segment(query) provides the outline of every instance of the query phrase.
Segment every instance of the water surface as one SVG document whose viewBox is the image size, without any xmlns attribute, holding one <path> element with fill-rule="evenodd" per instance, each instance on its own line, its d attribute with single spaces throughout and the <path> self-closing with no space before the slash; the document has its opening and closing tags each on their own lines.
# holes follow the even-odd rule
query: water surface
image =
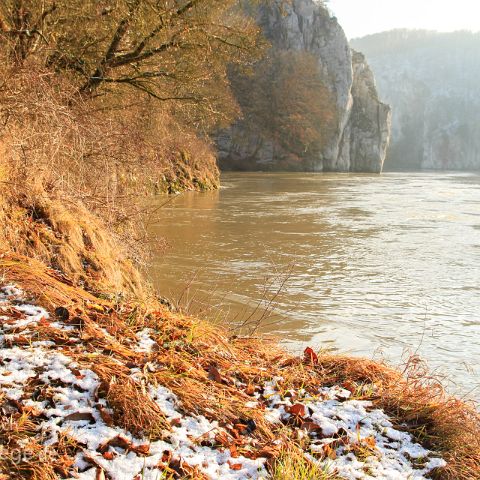
<svg viewBox="0 0 480 480">
<path fill-rule="evenodd" d="M 214 320 L 236 324 L 252 315 L 252 321 L 260 318 L 267 302 L 285 280 L 285 285 L 272 304 L 273 316 L 263 319 L 263 331 L 274 333 L 289 349 L 300 350 L 309 345 L 366 357 L 381 356 L 398 365 L 406 352 L 416 352 L 429 361 L 432 368 L 448 375 L 457 391 L 468 392 L 479 386 L 480 358 L 480 176 L 476 174 L 408 173 L 382 175 L 241 173 L 223 175 L 221 191 L 205 193 L 186 193 L 175 198 L 158 212 L 152 230 L 155 235 L 165 237 L 170 247 L 155 259 L 150 273 L 162 294 Z M 202 308 L 212 304 L 219 305 L 219 310 Z M 479 389 L 472 396 L 480 397 Z"/>
</svg>

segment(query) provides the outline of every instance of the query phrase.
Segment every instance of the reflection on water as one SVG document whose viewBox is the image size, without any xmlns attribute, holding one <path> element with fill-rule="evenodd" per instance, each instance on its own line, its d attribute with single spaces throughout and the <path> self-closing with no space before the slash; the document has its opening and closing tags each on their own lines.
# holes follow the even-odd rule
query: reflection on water
<svg viewBox="0 0 480 480">
<path fill-rule="evenodd" d="M 171 246 L 152 266 L 153 279 L 165 297 L 178 298 L 190 279 L 199 300 L 223 302 L 227 318 L 238 318 L 262 300 L 266 279 L 294 264 L 286 287 L 277 300 L 275 322 L 267 327 L 292 349 L 301 349 L 307 344 L 370 357 L 376 352 L 397 363 L 405 349 L 417 351 L 435 367 L 448 374 L 461 390 L 469 391 L 480 383 L 475 369 L 480 363 L 480 176 L 473 174 L 386 174 L 381 176 L 328 174 L 242 174 L 225 174 L 220 192 L 183 194 L 160 210 L 153 233 L 165 237 Z"/>
</svg>

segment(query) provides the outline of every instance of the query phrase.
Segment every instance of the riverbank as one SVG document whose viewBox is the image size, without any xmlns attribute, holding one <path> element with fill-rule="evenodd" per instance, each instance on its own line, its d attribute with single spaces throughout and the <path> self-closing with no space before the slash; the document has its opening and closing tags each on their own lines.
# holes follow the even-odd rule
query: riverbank
<svg viewBox="0 0 480 480">
<path fill-rule="evenodd" d="M 338 356 L 319 355 L 308 349 L 302 359 L 289 356 L 270 342 L 252 338 L 229 338 L 227 333 L 203 321 L 170 312 L 154 299 L 139 301 L 106 300 L 108 292 L 92 294 L 35 260 L 4 255 L 0 260 L 1 288 L 0 300 L 2 339 L 1 385 L 3 414 L 1 429 L 2 455 L 0 464 L 5 478 L 55 479 L 200 478 L 264 479 L 412 478 L 477 479 L 480 471 L 480 420 L 473 408 L 445 395 L 437 383 L 414 361 L 404 375 L 374 362 Z"/>
</svg>

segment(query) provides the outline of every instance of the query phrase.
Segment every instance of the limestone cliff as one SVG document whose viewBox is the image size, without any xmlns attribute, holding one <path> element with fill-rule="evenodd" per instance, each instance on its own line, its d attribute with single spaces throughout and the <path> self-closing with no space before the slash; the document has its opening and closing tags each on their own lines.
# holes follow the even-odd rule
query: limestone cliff
<svg viewBox="0 0 480 480">
<path fill-rule="evenodd" d="M 385 165 L 389 169 L 425 169 L 480 170 L 480 97 L 478 83 L 480 72 L 480 33 L 463 32 L 443 33 L 423 31 L 395 30 L 369 36 L 352 41 L 353 48 L 359 48 L 367 54 L 377 79 L 379 92 L 393 106 L 392 141 Z"/>
<path fill-rule="evenodd" d="M 352 171 L 381 172 L 389 139 L 390 125 L 390 107 L 379 101 L 373 75 L 363 56 L 351 50 L 342 28 L 322 3 L 314 0 L 294 0 L 288 4 L 279 0 L 271 4 L 262 6 L 258 11 L 258 21 L 274 50 L 284 52 L 305 52 L 315 58 L 322 78 L 334 103 L 334 125 L 323 138 L 318 150 L 305 161 L 293 162 L 288 160 L 291 156 L 284 141 L 281 146 L 275 135 L 265 135 L 260 125 L 256 128 L 244 120 L 217 135 L 220 167 L 225 168 L 287 169 L 319 171 Z"/>
</svg>

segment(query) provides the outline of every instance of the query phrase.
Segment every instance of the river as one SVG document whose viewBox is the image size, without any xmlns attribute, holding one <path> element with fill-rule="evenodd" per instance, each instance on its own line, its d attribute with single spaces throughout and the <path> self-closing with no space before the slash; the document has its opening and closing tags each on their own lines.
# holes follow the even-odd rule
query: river
<svg viewBox="0 0 480 480">
<path fill-rule="evenodd" d="M 154 258 L 150 274 L 162 294 L 189 311 L 235 328 L 243 322 L 249 328 L 259 325 L 259 331 L 275 335 L 287 348 L 300 352 L 306 346 L 373 358 L 383 358 L 398 366 L 412 352 L 426 359 L 436 375 L 447 375 L 450 389 L 478 399 L 480 395 L 480 185 L 480 175 L 464 173 L 388 173 L 380 176 L 355 174 L 307 174 L 234 173 L 222 175 L 222 188 L 217 192 L 181 194 L 157 211 L 151 230 L 152 235 L 165 238 L 170 247 Z M 155 201 L 163 205 L 165 197 Z"/>
</svg>

